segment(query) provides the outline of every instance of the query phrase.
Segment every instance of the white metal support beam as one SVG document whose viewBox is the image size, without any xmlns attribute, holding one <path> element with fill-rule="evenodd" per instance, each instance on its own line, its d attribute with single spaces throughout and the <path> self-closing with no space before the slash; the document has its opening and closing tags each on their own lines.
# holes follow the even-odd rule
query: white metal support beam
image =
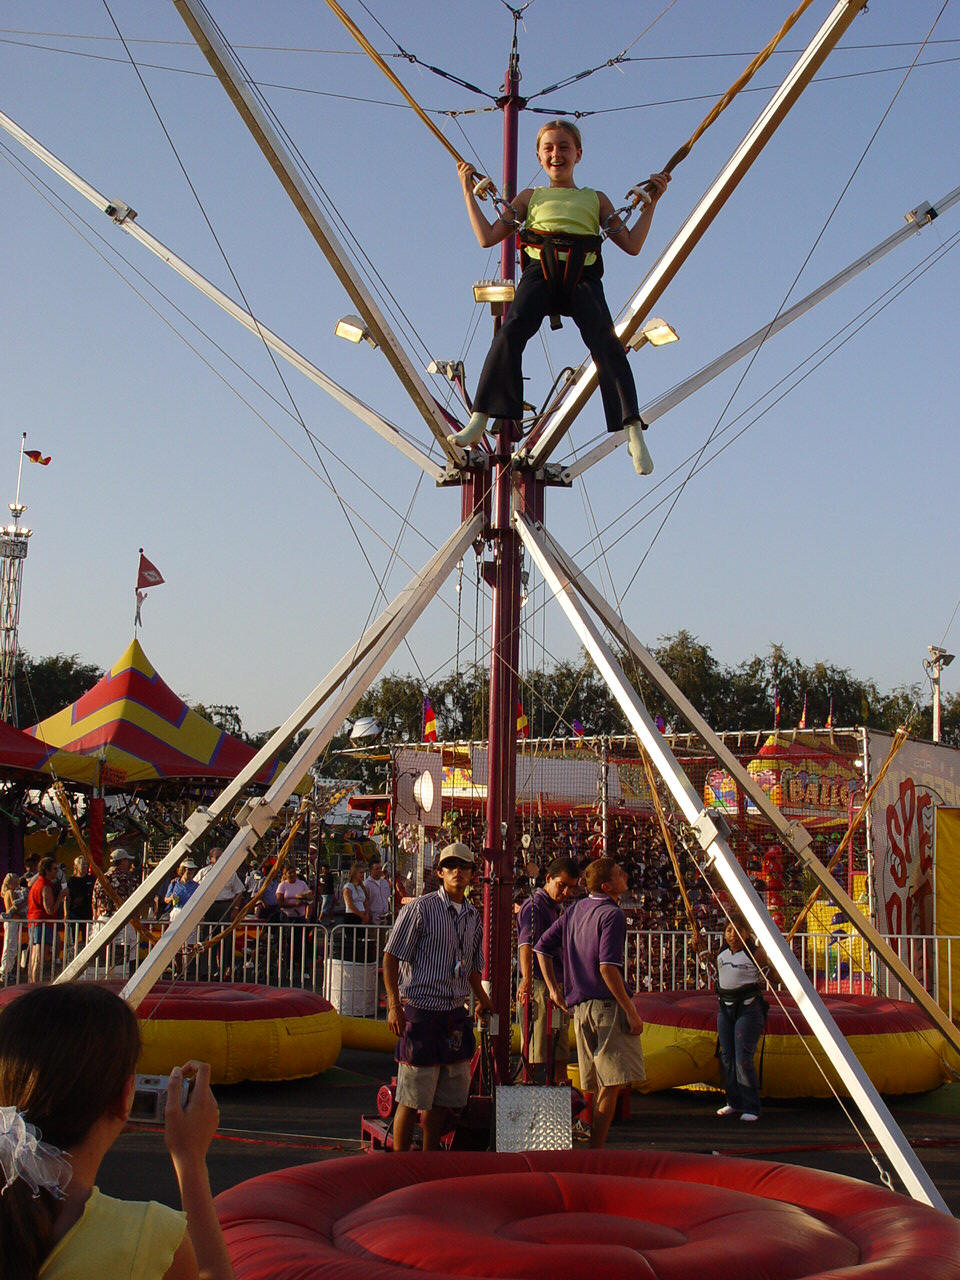
<svg viewBox="0 0 960 1280">
<path fill-rule="evenodd" d="M 846 30 L 866 4 L 866 0 L 839 0 L 818 32 L 675 237 L 667 247 L 627 307 L 616 331 L 624 344 L 638 329 L 731 194 Z M 596 366 L 592 361 L 566 390 L 556 411 L 523 449 L 533 470 L 542 467 L 596 388 Z"/>
<path fill-rule="evenodd" d="M 797 1005 L 798 1011 L 829 1055 L 833 1066 L 909 1193 L 914 1198 L 949 1214 L 948 1208 L 792 952 L 730 848 L 725 819 L 707 810 L 616 660 L 570 578 L 547 544 L 542 526 L 519 514 L 514 520 L 523 543 L 626 716 L 641 745 L 660 774 L 703 849 Z"/>
<path fill-rule="evenodd" d="M 926 200 L 906 215 L 907 225 L 895 232 L 798 302 L 666 393 L 641 407 L 641 417 L 649 425 L 711 381 L 818 304 L 930 223 L 960 200 L 960 187 L 956 187 L 933 206 Z M 607 433 L 604 440 L 562 472 L 563 482 L 569 483 L 618 447 L 624 440 L 623 432 Z"/>
<path fill-rule="evenodd" d="M 373 671 L 367 681 L 368 685 L 435 594 L 452 567 L 482 531 L 483 517 L 477 514 L 455 531 L 414 579 L 394 600 L 324 679 L 276 731 L 241 772 L 206 809 L 196 809 L 187 819 L 184 835 L 127 900 L 116 911 L 60 975 L 58 982 L 74 981 L 100 955 L 134 915 L 144 912 L 155 893 L 165 884 L 193 845 L 229 808 L 260 772 L 335 692 L 338 707 L 342 706 L 347 680 L 357 689 L 357 670 Z M 197 897 L 214 878 L 220 888 L 219 871 L 206 878 Z M 313 760 L 303 765 L 290 790 L 296 787 Z M 352 707 L 351 701 L 333 726 L 333 732 Z M 270 798 L 280 781 L 278 777 L 264 799 Z M 367 685 L 353 695 L 354 703 Z M 299 760 L 303 753 L 302 747 L 294 759 Z"/>
<path fill-rule="evenodd" d="M 656 660 L 600 593 L 580 571 L 572 559 L 546 531 L 541 536 L 558 565 L 606 626 L 719 760 L 774 828 L 781 842 L 791 849 L 832 901 L 838 905 L 877 957 L 924 1010 L 952 1046 L 960 1053 L 960 1032 L 940 1006 L 811 850 L 811 837 L 802 824 L 789 822 L 736 757 L 659 665 Z"/>
<path fill-rule="evenodd" d="M 196 0 L 172 0 L 178 12 L 314 238 L 351 300 L 357 308 L 404 388 L 452 465 L 463 466 L 465 453 L 447 439 L 450 427 L 417 370 L 358 274 L 287 149 L 243 77 L 230 50 L 216 29 L 203 5 Z"/>
<path fill-rule="evenodd" d="M 109 199 L 83 179 L 9 117 L 0 111 L 0 127 L 116 224 L 249 331 L 259 337 L 273 350 L 417 465 L 437 483 L 443 479 L 444 470 L 416 445 L 405 438 L 396 427 L 330 378 L 299 352 L 274 333 L 145 229 L 137 220 L 137 212 L 123 202 Z"/>
</svg>

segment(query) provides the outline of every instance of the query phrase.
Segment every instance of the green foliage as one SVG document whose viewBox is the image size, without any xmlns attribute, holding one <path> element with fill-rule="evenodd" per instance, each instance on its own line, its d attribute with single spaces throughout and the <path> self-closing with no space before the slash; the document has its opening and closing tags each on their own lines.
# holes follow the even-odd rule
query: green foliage
<svg viewBox="0 0 960 1280">
<path fill-rule="evenodd" d="M 17 666 L 15 683 L 19 725 L 24 727 L 37 723 L 72 703 L 94 686 L 103 676 L 104 670 L 93 664 L 83 662 L 78 654 L 60 654 L 34 659 L 22 651 Z"/>
</svg>

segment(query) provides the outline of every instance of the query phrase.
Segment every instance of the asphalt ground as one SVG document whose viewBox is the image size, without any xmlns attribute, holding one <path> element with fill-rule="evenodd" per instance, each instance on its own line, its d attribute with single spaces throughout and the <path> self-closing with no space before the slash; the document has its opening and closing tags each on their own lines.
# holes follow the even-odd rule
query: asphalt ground
<svg viewBox="0 0 960 1280">
<path fill-rule="evenodd" d="M 377 1089 L 390 1078 L 393 1062 L 387 1055 L 345 1049 L 336 1066 L 319 1076 L 300 1081 L 222 1086 L 215 1090 L 221 1108 L 221 1126 L 209 1152 L 208 1165 L 215 1194 L 267 1171 L 349 1155 L 361 1160 L 360 1116 L 375 1114 Z M 880 1175 L 870 1156 L 875 1152 L 885 1170 L 890 1167 L 858 1112 L 847 1103 L 856 1125 L 868 1141 L 868 1151 L 836 1101 L 807 1100 L 769 1101 L 758 1124 L 715 1116 L 723 1097 L 714 1091 L 683 1089 L 649 1095 L 631 1094 L 629 1118 L 614 1122 L 608 1143 L 609 1148 L 674 1150 L 756 1158 L 837 1172 L 879 1185 Z M 925 1095 L 887 1100 L 888 1105 L 953 1214 L 960 1217 L 960 1084 L 952 1084 Z M 103 1192 L 125 1198 L 154 1199 L 179 1207 L 176 1183 L 159 1129 L 128 1127 L 106 1157 L 97 1182 Z M 894 1190 L 903 1190 L 894 1176 Z"/>
</svg>

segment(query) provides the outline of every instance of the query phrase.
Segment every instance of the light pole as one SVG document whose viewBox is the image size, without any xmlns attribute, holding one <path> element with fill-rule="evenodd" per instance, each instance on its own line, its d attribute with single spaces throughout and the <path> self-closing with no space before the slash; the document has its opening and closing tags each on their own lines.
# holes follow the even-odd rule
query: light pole
<svg viewBox="0 0 960 1280">
<path fill-rule="evenodd" d="M 942 669 L 950 664 L 954 659 L 955 655 L 948 652 L 940 646 L 928 646 L 929 659 L 924 659 L 923 666 L 931 681 L 933 694 L 933 712 L 932 739 L 934 743 L 939 743 L 941 739 L 941 679 Z"/>
</svg>

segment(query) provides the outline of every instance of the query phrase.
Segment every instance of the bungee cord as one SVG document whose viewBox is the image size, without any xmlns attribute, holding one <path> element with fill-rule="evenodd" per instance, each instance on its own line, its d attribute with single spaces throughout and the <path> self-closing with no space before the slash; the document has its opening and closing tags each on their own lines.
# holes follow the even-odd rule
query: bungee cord
<svg viewBox="0 0 960 1280">
<path fill-rule="evenodd" d="M 912 66 L 904 76 L 874 129 L 802 262 L 771 321 L 771 326 L 782 312 L 800 277 L 808 264 L 878 135 L 899 97 L 911 74 Z M 714 426 L 709 433 L 697 455 L 697 461 L 682 484 L 640 559 L 623 592 L 624 597 L 631 588 L 670 517 L 697 465 L 719 430 L 722 420 L 765 345 L 766 335 L 750 356 Z M 936 28 L 951 0 L 944 0 L 927 34 L 927 40 Z M 690 145 L 700 135 L 710 119 L 709 115 L 691 138 Z M 789 22 L 793 21 L 812 0 L 804 1 Z M 926 46 L 926 39 L 918 48 L 914 65 Z"/>
</svg>

